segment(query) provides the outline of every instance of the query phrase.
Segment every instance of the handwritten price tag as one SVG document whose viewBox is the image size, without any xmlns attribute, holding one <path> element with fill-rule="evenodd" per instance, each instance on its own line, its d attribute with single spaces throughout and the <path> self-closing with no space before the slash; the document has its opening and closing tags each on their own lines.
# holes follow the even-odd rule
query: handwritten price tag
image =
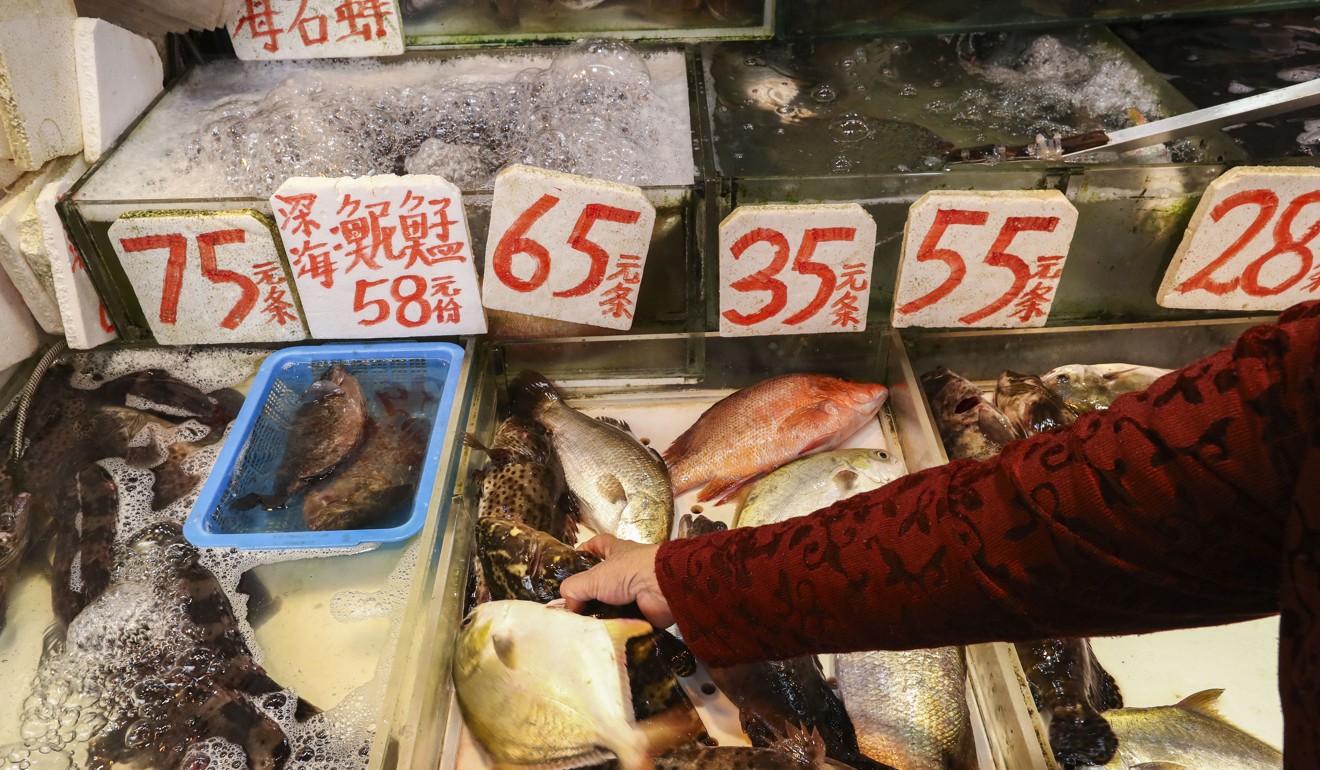
<svg viewBox="0 0 1320 770">
<path fill-rule="evenodd" d="M 312 336 L 319 338 L 375 338 L 485 333 L 486 329 L 460 190 L 440 177 L 427 175 L 381 176 L 336 179 L 299 177 L 287 179 L 271 199 Z"/>
<path fill-rule="evenodd" d="M 302 341 L 306 336 L 296 302 L 288 284 L 269 218 L 255 210 L 222 212 L 130 212 L 120 217 L 109 229 L 109 238 L 158 342 L 166 344 Z"/>
<path fill-rule="evenodd" d="M 237 0 L 237 11 L 228 27 L 236 54 L 242 60 L 378 56 L 403 54 L 404 46 L 398 0 Z"/>
<path fill-rule="evenodd" d="M 1314 250 L 1320 231 L 1320 169 L 1283 167 L 1239 167 L 1230 170 L 1211 183 L 1195 211 L 1157 293 L 1157 303 L 1164 307 L 1214 310 L 1279 311 L 1301 301 L 1320 297 L 1320 268 Z"/>
<path fill-rule="evenodd" d="M 894 327 L 979 328 L 1025 328 L 1043 326 L 1049 315 L 1077 222 L 1077 211 L 1059 191 L 1010 191 L 954 192 L 937 191 L 925 194 L 909 208 L 892 317 Z"/>
<path fill-rule="evenodd" d="M 68 237 L 56 210 L 56 204 L 73 184 L 66 180 L 47 184 L 35 200 L 45 249 L 50 259 L 53 284 L 69 348 L 90 349 L 117 338 L 114 327 L 79 254 Z"/>
<path fill-rule="evenodd" d="M 655 209 L 637 187 L 517 165 L 505 169 L 496 178 L 484 273 L 483 303 L 489 308 L 622 330 L 631 328 L 655 219 Z"/>
<path fill-rule="evenodd" d="M 780 205 L 738 207 L 720 224 L 720 335 L 739 336 L 862 331 L 866 328 L 876 230 L 874 220 L 857 204 L 784 206 Z"/>
</svg>

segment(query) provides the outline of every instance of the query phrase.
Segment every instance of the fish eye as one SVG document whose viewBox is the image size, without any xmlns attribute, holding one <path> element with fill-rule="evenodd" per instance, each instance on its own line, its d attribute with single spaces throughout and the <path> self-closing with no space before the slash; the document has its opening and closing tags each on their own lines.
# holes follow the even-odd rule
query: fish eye
<svg viewBox="0 0 1320 770">
<path fill-rule="evenodd" d="M 878 451 L 878 459 L 885 460 L 889 458 L 888 452 L 883 451 Z"/>
<path fill-rule="evenodd" d="M 1056 382 L 1060 384 L 1067 384 L 1070 380 L 1068 375 L 1064 374 L 1057 374 L 1056 377 Z"/>
<path fill-rule="evenodd" d="M 473 622 L 473 618 L 471 614 L 470 614 L 461 621 L 460 625 L 460 629 L 467 628 Z"/>
</svg>

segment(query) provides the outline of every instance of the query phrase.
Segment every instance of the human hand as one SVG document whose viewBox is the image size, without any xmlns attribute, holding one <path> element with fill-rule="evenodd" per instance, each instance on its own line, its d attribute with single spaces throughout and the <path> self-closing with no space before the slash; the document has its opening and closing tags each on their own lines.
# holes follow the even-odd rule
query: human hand
<svg viewBox="0 0 1320 770">
<path fill-rule="evenodd" d="M 596 600 L 615 605 L 624 605 L 635 601 L 642 612 L 655 628 L 662 629 L 671 626 L 675 622 L 669 606 L 659 587 L 655 569 L 655 560 L 658 547 L 617 538 L 607 533 L 592 538 L 579 547 L 583 550 L 601 556 L 605 560 L 583 572 L 567 577 L 560 586 L 560 594 L 569 609 L 579 613 L 589 601 Z"/>
</svg>

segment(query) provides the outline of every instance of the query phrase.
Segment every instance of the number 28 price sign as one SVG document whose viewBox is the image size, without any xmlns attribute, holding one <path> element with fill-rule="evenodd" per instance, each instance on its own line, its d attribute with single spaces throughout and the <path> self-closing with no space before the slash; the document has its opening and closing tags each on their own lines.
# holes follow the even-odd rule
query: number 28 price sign
<svg viewBox="0 0 1320 770">
<path fill-rule="evenodd" d="M 655 219 L 655 210 L 638 187 L 517 165 L 504 169 L 496 178 L 487 244 L 482 299 L 485 307 L 620 330 L 631 328 Z"/>
<path fill-rule="evenodd" d="M 275 342 L 303 340 L 307 336 L 286 276 L 269 218 L 254 209 L 224 212 L 196 212 L 162 211 L 131 212 L 119 217 L 109 230 L 110 240 L 157 341 L 166 345 L 203 343 Z"/>
<path fill-rule="evenodd" d="M 814 205 L 759 205 L 738 207 L 720 224 L 720 335 L 740 336 L 863 331 L 866 326 L 876 234 L 875 221 L 858 204 L 822 204 Z"/>
<path fill-rule="evenodd" d="M 1157 303 L 1164 307 L 1216 310 L 1283 310 L 1297 302 L 1320 297 L 1320 268 L 1314 250 L 1320 231 L 1320 169 L 1281 167 L 1239 167 L 1230 170 L 1211 183 L 1194 213 L 1157 294 Z"/>
<path fill-rule="evenodd" d="M 971 192 L 938 191 L 925 194 L 911 206 L 907 220 L 892 317 L 894 327 L 975 328 L 1023 328 L 1043 326 L 1048 318 L 1077 223 L 1077 211 L 1059 191 L 993 191 Z"/>
</svg>

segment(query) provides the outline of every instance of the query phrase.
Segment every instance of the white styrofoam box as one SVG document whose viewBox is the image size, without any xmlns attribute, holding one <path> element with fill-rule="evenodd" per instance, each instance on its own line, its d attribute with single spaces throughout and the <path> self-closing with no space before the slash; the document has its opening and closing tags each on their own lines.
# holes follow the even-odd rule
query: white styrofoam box
<svg viewBox="0 0 1320 770">
<path fill-rule="evenodd" d="M 51 263 L 51 274 L 68 345 L 72 349 L 91 349 L 118 337 L 81 258 L 68 236 L 56 210 L 56 204 L 73 184 L 68 179 L 47 184 L 37 196 L 36 209 L 46 251 Z"/>
<path fill-rule="evenodd" d="M 49 257 L 46 253 L 35 205 L 37 195 L 46 184 L 52 181 L 74 179 L 87 168 L 80 154 L 54 159 L 39 171 L 27 174 L 14 186 L 0 205 L 0 261 L 28 305 L 33 315 L 45 331 L 54 334 L 63 334 L 63 328 L 51 274 Z"/>
<path fill-rule="evenodd" d="M 109 238 L 158 343 L 169 345 L 203 343 L 283 342 L 303 340 L 307 336 L 275 242 L 274 223 L 265 215 L 252 209 L 220 212 L 145 211 L 122 214 L 109 229 Z"/>
<path fill-rule="evenodd" d="M 405 51 L 402 24 L 398 0 L 363 0 L 347 3 L 342 0 L 241 0 L 227 27 L 238 58 L 244 60 L 297 59 L 399 55 Z"/>
<path fill-rule="evenodd" d="M 38 349 L 40 342 L 38 328 L 21 296 L 4 271 L 0 269 L 0 330 L 4 330 L 0 337 L 0 370 L 7 369 L 31 356 Z M 0 376 L 0 386 L 4 385 L 4 378 Z"/>
<path fill-rule="evenodd" d="M 154 44 L 150 40 L 99 19 L 78 18 L 74 26 L 77 77 L 81 116 L 84 158 L 93 164 L 103 153 L 162 90 L 164 73 L 162 62 Z"/>
<path fill-rule="evenodd" d="M 1230 169 L 1211 183 L 1198 204 L 1158 290 L 1157 303 L 1163 307 L 1231 311 L 1281 311 L 1300 301 L 1320 298 L 1320 267 L 1314 258 L 1315 238 L 1320 228 L 1320 169 L 1305 167 L 1240 167 Z"/>
<path fill-rule="evenodd" d="M 863 331 L 866 327 L 876 235 L 876 223 L 859 204 L 826 204 L 739 206 L 719 226 L 720 335 L 727 336 L 798 334 Z"/>
<path fill-rule="evenodd" d="M 79 152 L 82 148 L 82 134 L 74 50 L 74 22 L 77 16 L 73 0 L 4 0 L 0 5 L 0 119 L 18 168 L 35 171 L 54 158 Z"/>
<path fill-rule="evenodd" d="M 384 175 L 358 178 L 292 177 L 270 198 L 312 337 L 321 338 L 376 338 L 485 333 L 486 328 L 461 193 L 456 186 L 436 175 Z"/>
<path fill-rule="evenodd" d="M 4 131 L 0 129 L 0 189 L 7 188 L 22 176 L 23 170 L 18 167 L 14 161 L 13 155 L 10 149 L 7 137 Z"/>
</svg>

